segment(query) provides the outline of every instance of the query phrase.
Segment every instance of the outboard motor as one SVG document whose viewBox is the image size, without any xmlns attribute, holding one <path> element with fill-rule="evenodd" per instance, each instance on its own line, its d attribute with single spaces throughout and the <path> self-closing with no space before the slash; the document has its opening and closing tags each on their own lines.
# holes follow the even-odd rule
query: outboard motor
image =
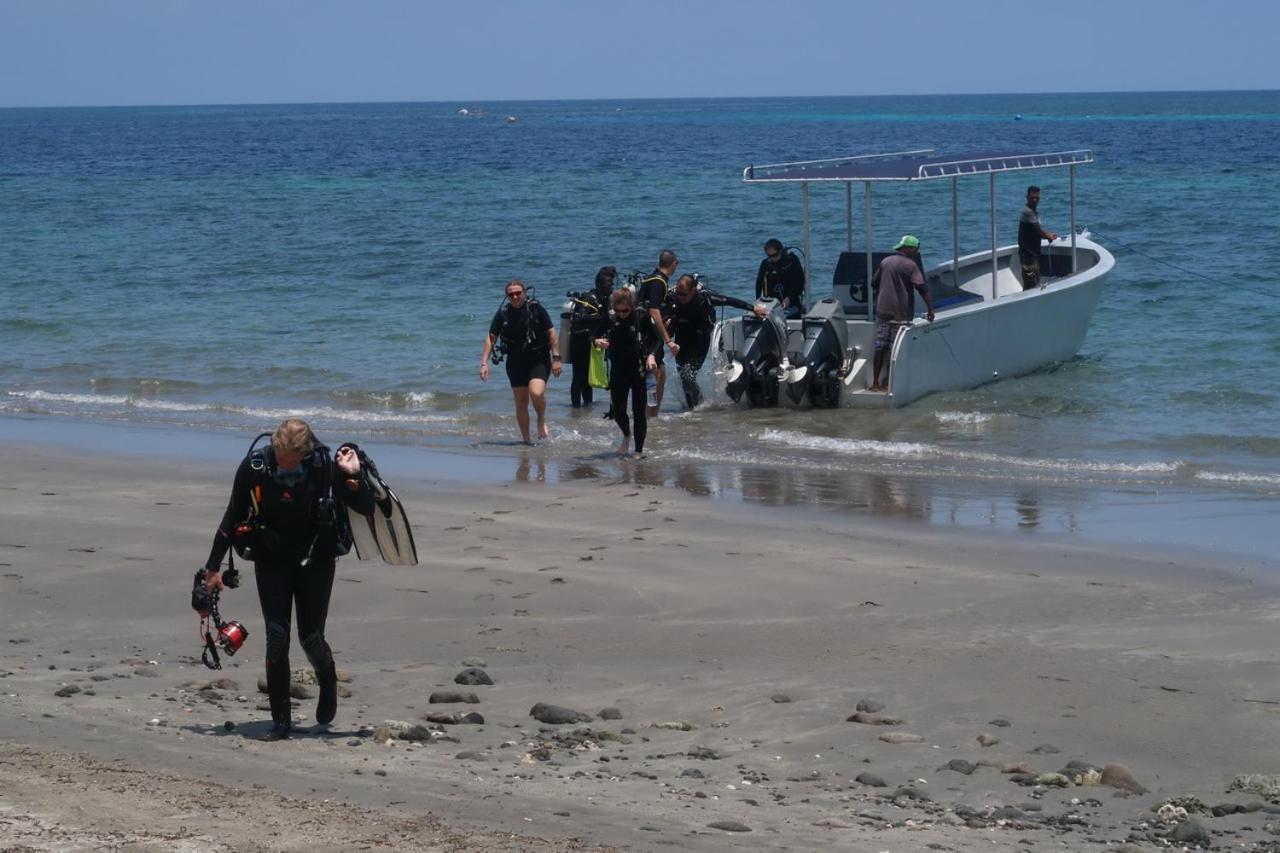
<svg viewBox="0 0 1280 853">
<path fill-rule="evenodd" d="M 848 343 L 848 328 L 842 306 L 837 299 L 829 297 L 815 304 L 803 319 L 803 343 L 798 357 L 792 360 L 792 367 L 785 377 L 787 395 L 793 403 L 800 404 L 807 395 L 814 406 L 831 408 L 840 404 L 840 372 L 843 367 Z"/>
<path fill-rule="evenodd" d="M 726 368 L 726 393 L 736 403 L 746 393 L 752 406 L 773 406 L 777 404 L 779 379 L 785 359 L 787 328 L 780 304 L 769 299 L 765 303 L 770 306 L 770 313 L 762 318 L 750 314 L 741 319 L 741 343 L 739 351 L 730 353 L 730 360 Z"/>
</svg>

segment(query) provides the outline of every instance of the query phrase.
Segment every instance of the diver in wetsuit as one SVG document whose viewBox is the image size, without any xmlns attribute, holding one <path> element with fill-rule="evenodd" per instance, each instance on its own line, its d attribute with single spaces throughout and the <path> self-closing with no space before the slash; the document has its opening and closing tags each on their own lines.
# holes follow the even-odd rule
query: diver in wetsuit
<svg viewBox="0 0 1280 853">
<path fill-rule="evenodd" d="M 618 451 L 621 456 L 628 453 L 633 432 L 628 423 L 627 414 L 627 401 L 630 396 L 634 426 L 635 451 L 638 456 L 642 453 L 647 432 L 646 397 L 646 373 L 657 370 L 656 353 L 661 350 L 662 341 L 647 310 L 638 308 L 631 292 L 625 289 L 614 292 L 611 298 L 613 319 L 601 336 L 594 343 L 608 352 L 611 364 L 609 385 L 613 416 L 623 435 Z"/>
<path fill-rule="evenodd" d="M 702 401 L 702 394 L 697 381 L 698 374 L 707 356 L 716 319 L 716 308 L 727 305 L 763 316 L 768 313 L 765 307 L 700 288 L 695 276 L 687 274 L 680 277 L 668 302 L 665 314 L 668 328 L 679 349 L 675 360 L 688 407 L 692 409 Z"/>
<path fill-rule="evenodd" d="M 239 578 L 220 572 L 222 559 L 231 546 L 255 564 L 255 579 L 266 630 L 266 680 L 273 725 L 265 740 L 282 740 L 291 734 L 289 653 L 291 614 L 296 604 L 299 639 L 320 686 L 315 719 L 322 724 L 330 723 L 336 714 L 337 676 L 333 656 L 324 634 L 338 555 L 347 553 L 351 543 L 345 509 L 334 502 L 340 502 L 367 514 L 372 512 L 373 500 L 356 452 L 345 444 L 332 459 L 304 420 L 287 419 L 273 432 L 270 446 L 247 456 L 237 470 L 230 499 L 203 569 L 196 577 L 210 591 L 237 584 Z"/>
<path fill-rule="evenodd" d="M 574 408 L 591 405 L 594 391 L 588 381 L 591 343 L 607 324 L 609 299 L 616 279 L 616 267 L 604 266 L 596 273 L 593 291 L 573 297 L 574 304 L 570 317 L 569 361 L 572 367 L 571 394 L 571 403 Z"/>
<path fill-rule="evenodd" d="M 761 261 L 756 282 L 756 299 L 776 299 L 783 308 L 787 319 L 799 318 L 803 312 L 803 305 L 805 278 L 803 266 L 796 255 L 775 238 L 771 238 L 765 244 L 766 257 Z"/>
<path fill-rule="evenodd" d="M 531 402 L 536 413 L 539 439 L 549 437 L 545 416 L 545 388 L 548 375 L 561 376 L 562 368 L 555 329 L 547 311 L 540 303 L 529 298 L 525 284 L 519 280 L 510 280 L 505 287 L 505 300 L 492 320 L 484 343 L 480 368 L 481 380 L 488 382 L 490 356 L 500 339 L 507 358 L 506 371 L 514 396 L 517 422 L 524 444 L 531 444 L 528 408 Z"/>
</svg>

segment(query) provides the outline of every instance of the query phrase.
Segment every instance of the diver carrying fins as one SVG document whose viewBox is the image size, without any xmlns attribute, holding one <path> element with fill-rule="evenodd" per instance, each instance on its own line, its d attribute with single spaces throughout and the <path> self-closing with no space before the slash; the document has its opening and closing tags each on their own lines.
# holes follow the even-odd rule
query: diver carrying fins
<svg viewBox="0 0 1280 853">
<path fill-rule="evenodd" d="M 201 613 L 207 662 L 216 667 L 218 650 L 232 655 L 249 636 L 242 624 L 222 621 L 217 609 L 219 590 L 236 586 L 236 571 L 228 550 L 255 564 L 254 576 L 266 630 L 266 681 L 273 725 L 263 740 L 287 739 L 292 731 L 289 649 L 295 608 L 298 638 L 315 673 L 320 693 L 314 719 L 324 725 L 335 719 L 337 704 L 337 671 L 325 629 L 338 558 L 356 548 L 358 558 L 371 559 L 376 553 L 394 565 L 416 565 L 417 559 L 412 534 L 402 507 L 366 454 L 353 444 L 342 444 L 334 454 L 317 440 L 306 421 L 290 417 L 273 432 L 257 437 L 237 468 L 232 492 L 205 564 L 195 575 L 191 606 Z M 260 448 L 257 442 L 270 436 L 270 443 Z M 228 569 L 222 572 L 223 557 L 228 557 Z M 208 628 L 209 618 L 218 634 Z"/>
</svg>

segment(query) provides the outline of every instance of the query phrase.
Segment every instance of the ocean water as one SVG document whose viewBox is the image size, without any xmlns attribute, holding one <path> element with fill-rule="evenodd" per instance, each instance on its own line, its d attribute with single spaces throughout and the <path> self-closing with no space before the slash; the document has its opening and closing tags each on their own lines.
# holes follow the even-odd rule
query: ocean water
<svg viewBox="0 0 1280 853">
<path fill-rule="evenodd" d="M 555 315 L 567 289 L 587 289 L 599 265 L 648 271 L 663 246 L 679 252 L 682 272 L 700 271 L 716 290 L 747 297 L 766 237 L 800 243 L 799 188 L 743 185 L 740 171 L 749 164 L 921 148 L 943 151 L 1093 149 L 1098 162 L 1078 170 L 1078 218 L 1118 259 L 1079 357 L 1029 376 L 928 398 L 897 412 L 746 410 L 720 400 L 689 414 L 669 392 L 662 421 L 650 428 L 648 478 L 688 489 L 937 515 L 941 495 L 995 501 L 1025 522 L 1029 503 L 1077 489 L 1268 500 L 1280 495 L 1280 160 L 1280 92 L 373 104 L 0 110 L 0 414 L 196 426 L 249 436 L 292 412 L 312 419 L 321 434 L 520 457 L 505 376 L 481 384 L 476 373 L 482 340 L 507 278 L 522 277 Z M 535 452 L 564 476 L 614 476 L 622 469 L 607 455 L 618 435 L 602 410 L 570 411 L 567 376 L 550 384 L 552 440 Z M 882 247 L 907 230 L 921 236 L 927 263 L 951 256 L 948 184 L 877 187 L 875 240 Z M 1067 174 L 1052 170 L 1002 178 L 997 205 L 1002 244 L 1012 241 L 1026 183 L 1043 186 L 1042 219 L 1050 230 L 1069 230 Z M 811 271 L 815 294 L 827 286 L 845 235 L 843 189 L 814 187 Z M 961 250 L 988 245 L 987 182 L 961 182 Z M 861 193 L 855 198 L 855 247 L 862 246 Z"/>
</svg>

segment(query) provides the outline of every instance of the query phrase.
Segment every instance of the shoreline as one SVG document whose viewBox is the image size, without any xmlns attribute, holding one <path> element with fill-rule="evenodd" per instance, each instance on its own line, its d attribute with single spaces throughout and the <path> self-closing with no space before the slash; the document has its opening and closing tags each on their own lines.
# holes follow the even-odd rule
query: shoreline
<svg viewBox="0 0 1280 853">
<path fill-rule="evenodd" d="M 548 850 L 590 844 L 632 849 L 824 849 L 834 842 L 870 849 L 1030 850 L 1126 843 L 1149 850 L 1187 821 L 1160 822 L 1151 810 L 1169 798 L 1192 796 L 1246 811 L 1195 820 L 1213 839 L 1263 844 L 1280 808 L 1229 787 L 1240 774 L 1270 772 L 1280 761 L 1273 737 L 1278 666 L 1271 645 L 1280 594 L 1234 564 L 1040 539 L 829 515 L 804 518 L 629 482 L 471 483 L 400 476 L 395 484 L 413 520 L 424 564 L 414 570 L 343 559 L 327 632 L 350 682 L 335 724 L 275 745 L 253 740 L 268 725 L 255 684 L 261 670 L 262 627 L 251 587 L 224 595 L 222 612 L 250 628 L 248 646 L 218 674 L 201 668 L 187 589 L 224 503 L 234 460 L 169 462 L 158 475 L 131 457 L 29 445 L 10 467 L 0 512 L 9 521 L 0 543 L 0 599 L 8 603 L 0 660 L 0 740 L 36 749 L 34 776 L 55 774 L 64 753 L 228 787 L 237 803 L 260 786 L 302 801 L 245 815 L 266 850 L 331 838 L 325 799 L 404 818 L 440 818 L 454 831 L 552 838 Z M 1053 776 L 1071 761 L 1128 767 L 1144 792 Z M 5 784 L 7 802 L 25 815 L 55 813 L 59 802 L 46 788 Z M 126 782 L 112 807 L 142 822 L 146 788 Z M 566 726 L 530 717 L 536 703 L 558 704 L 590 719 Z M 459 689 L 454 675 L 481 662 L 494 685 Z M 432 692 L 477 692 L 475 703 L 430 703 Z M 275 841 L 265 831 L 279 817 L 299 834 Z M 295 711 L 307 727 L 314 699 L 301 699 Z"/>
<path fill-rule="evenodd" d="M 1271 496 L 1137 485 L 1084 487 L 1050 483 L 1041 486 L 976 479 L 930 478 L 917 475 L 839 474 L 765 466 L 741 467 L 668 459 L 659 453 L 642 460 L 620 460 L 610 452 L 560 458 L 551 444 L 526 448 L 515 442 L 489 440 L 454 446 L 424 445 L 398 437 L 370 436 L 359 441 L 371 450 L 394 488 L 409 477 L 459 484 L 628 482 L 674 488 L 688 495 L 750 510 L 783 511 L 798 519 L 856 519 L 901 529 L 925 528 L 1032 538 L 1046 546 L 1069 545 L 1120 547 L 1132 552 L 1172 557 L 1190 554 L 1266 576 L 1280 568 L 1275 556 L 1280 545 L 1280 501 Z M 28 415 L 0 415 L 0 437 L 9 442 L 44 448 L 67 447 L 124 455 L 157 455 L 171 460 L 204 461 L 220 468 L 243 456 L 251 435 L 207 428 Z M 340 440 L 341 432 L 321 430 L 330 441 Z"/>
</svg>

